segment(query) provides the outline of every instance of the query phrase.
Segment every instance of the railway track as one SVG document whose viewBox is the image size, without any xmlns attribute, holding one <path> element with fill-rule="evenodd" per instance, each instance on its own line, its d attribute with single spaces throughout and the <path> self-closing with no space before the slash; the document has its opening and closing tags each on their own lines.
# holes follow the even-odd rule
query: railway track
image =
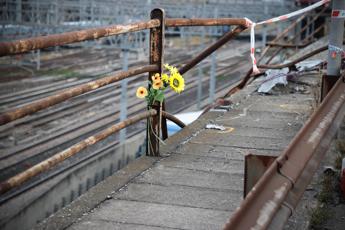
<svg viewBox="0 0 345 230">
<path fill-rule="evenodd" d="M 79 96 L 61 104 L 1 127 L 0 141 L 3 145 L 4 154 L 0 156 L 0 178 L 3 180 L 60 151 L 95 133 L 103 128 L 119 121 L 120 83 L 114 83 L 83 95 Z M 118 146 L 118 135 L 113 135 L 92 148 L 86 150 L 67 160 L 49 172 L 32 180 L 2 197 L 0 203 L 4 203 L 12 199 L 37 185 L 43 183 L 83 161 L 100 155 Z M 10 95 L 0 95 L 1 103 L 6 106 L 4 99 L 13 106 L 17 106 L 33 101 L 51 94 L 59 90 L 64 83 L 78 83 L 92 79 L 89 78 L 65 80 L 46 86 L 39 86 L 30 90 L 16 92 Z M 239 80 L 240 75 L 235 73 L 246 67 L 243 63 L 246 56 L 241 59 L 235 58 L 223 51 L 219 51 L 217 58 L 217 76 L 222 76 L 222 80 L 217 81 L 216 90 L 220 91 L 225 89 Z M 178 95 L 171 92 L 167 92 L 167 108 L 170 113 L 178 113 L 186 110 L 195 104 L 198 80 L 196 68 L 185 75 L 186 87 L 184 94 L 184 100 L 179 100 Z M 146 107 L 144 102 L 129 96 L 128 107 L 128 116 L 134 115 Z M 145 84 L 146 75 L 130 79 L 128 86 L 128 95 L 135 95 L 135 91 L 138 86 Z M 142 122 L 127 129 L 127 137 L 131 137 L 146 130 Z M 19 129 L 23 131 L 14 138 L 18 139 L 17 144 L 6 148 L 6 143 L 11 135 L 16 135 L 12 132 Z M 169 63 L 183 62 L 191 55 L 180 55 L 186 59 L 171 56 Z M 202 80 L 203 92 L 207 91 L 209 78 L 205 76 Z M 205 62 L 203 70 L 206 76 L 210 68 L 210 62 Z M 209 94 L 204 94 L 202 99 L 206 101 Z"/>
</svg>

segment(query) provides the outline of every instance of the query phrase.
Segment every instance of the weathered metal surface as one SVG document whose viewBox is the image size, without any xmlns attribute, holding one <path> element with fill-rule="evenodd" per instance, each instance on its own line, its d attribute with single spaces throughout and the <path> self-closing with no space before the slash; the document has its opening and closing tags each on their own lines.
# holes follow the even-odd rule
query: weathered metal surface
<svg viewBox="0 0 345 230">
<path fill-rule="evenodd" d="M 311 45 L 311 42 L 307 42 L 302 44 L 289 44 L 285 43 L 271 42 L 267 42 L 266 44 L 273 47 L 275 46 L 277 47 L 292 48 L 303 48 L 309 45 L 310 43 Z"/>
<path fill-rule="evenodd" d="M 157 110 L 149 110 L 134 116 L 108 128 L 101 132 L 100 132 L 93 136 L 91 136 L 84 140 L 78 143 L 63 151 L 58 153 L 51 157 L 35 165 L 21 173 L 12 177 L 5 181 L 0 184 L 0 194 L 4 193 L 15 187 L 19 186 L 28 180 L 39 174 L 48 170 L 59 163 L 83 150 L 84 149 L 100 141 L 126 127 L 146 118 L 157 115 Z"/>
<path fill-rule="evenodd" d="M 150 29 L 150 46 L 149 53 L 150 63 L 155 65 L 159 68 L 155 71 L 149 72 L 148 79 L 150 81 L 152 81 L 151 77 L 156 73 L 162 73 L 163 63 L 164 63 L 163 59 L 164 55 L 163 53 L 164 49 L 165 13 L 163 9 L 153 9 L 151 12 L 151 20 L 158 20 L 161 26 Z M 156 102 L 157 110 L 157 115 L 151 118 L 148 118 L 148 122 L 147 137 L 148 138 L 147 145 L 147 156 L 159 156 L 159 146 L 160 130 L 162 121 L 161 118 L 161 108 L 162 104 Z"/>
<path fill-rule="evenodd" d="M 226 225 L 224 229 L 266 229 L 275 217 L 280 218 L 279 221 L 285 222 L 289 215 L 276 215 L 278 211 L 282 209 L 283 202 L 287 204 L 289 207 L 294 208 L 305 190 L 330 144 L 345 114 L 345 83 L 339 80 L 309 120 L 294 138 L 282 155 L 277 158 L 258 182 L 242 203 L 240 207 L 234 214 Z"/>
<path fill-rule="evenodd" d="M 336 76 L 324 75 L 322 76 L 321 91 L 321 101 L 325 98 L 328 93 L 336 83 L 340 77 L 341 76 Z"/>
<path fill-rule="evenodd" d="M 211 54 L 216 50 L 225 44 L 225 43 L 234 38 L 244 30 L 248 27 L 242 26 L 237 26 L 236 28 L 226 33 L 218 40 L 213 44 L 207 48 L 195 57 L 192 59 L 182 67 L 179 70 L 180 73 L 183 74 L 187 72 L 201 61 L 207 57 Z"/>
<path fill-rule="evenodd" d="M 244 179 L 244 192 L 243 194 L 245 199 L 246 196 L 249 192 L 255 185 L 268 168 L 274 161 L 277 157 L 276 156 L 258 155 L 257 155 L 250 154 L 245 156 L 245 160 Z"/>
<path fill-rule="evenodd" d="M 160 26 L 159 20 L 150 20 L 146 22 L 140 22 L 127 25 L 116 25 L 99 28 L 89 29 L 58 34 L 37 37 L 33 38 L 23 39 L 17 41 L 9 42 L 4 42 L 0 43 L 0 56 L 3 56 L 11 54 L 16 54 L 26 52 L 31 50 L 35 50 L 45 48 L 64 45 L 78 42 L 95 39 L 109 36 L 138 31 L 146 29 L 154 28 Z"/>
<path fill-rule="evenodd" d="M 162 112 L 162 116 L 178 125 L 179 127 L 184 128 L 186 125 L 179 119 L 173 115 L 163 110 Z"/>
<path fill-rule="evenodd" d="M 112 76 L 107 77 L 90 82 L 81 85 L 73 88 L 61 91 L 56 94 L 21 107 L 0 114 L 0 125 L 2 125 L 12 121 L 34 113 L 41 110 L 67 100 L 68 99 L 82 94 L 96 89 L 114 82 L 116 82 L 129 77 L 148 72 L 153 71 L 157 71 L 158 67 L 155 65 L 150 65 L 142 67 L 132 68 L 127 71 L 121 72 Z"/>
<path fill-rule="evenodd" d="M 222 26 L 229 25 L 246 26 L 247 22 L 244 18 L 214 18 L 216 19 L 210 18 L 193 18 L 189 19 L 183 18 L 172 18 L 170 19 L 166 19 L 165 24 L 167 27 L 171 27 L 192 26 Z"/>
</svg>

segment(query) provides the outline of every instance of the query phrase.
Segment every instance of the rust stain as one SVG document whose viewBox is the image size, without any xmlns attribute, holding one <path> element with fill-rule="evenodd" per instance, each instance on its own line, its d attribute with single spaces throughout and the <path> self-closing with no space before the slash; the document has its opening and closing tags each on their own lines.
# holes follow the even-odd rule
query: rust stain
<svg viewBox="0 0 345 230">
<path fill-rule="evenodd" d="M 308 140 L 307 143 L 312 144 L 315 148 L 316 142 L 322 136 L 323 130 L 331 124 L 333 120 L 333 116 L 334 117 L 345 98 L 345 94 L 343 93 L 333 105 L 331 109 L 319 124 L 318 126 L 311 135 Z"/>
<path fill-rule="evenodd" d="M 281 200 L 288 190 L 288 184 L 286 181 L 283 185 L 274 191 L 274 195 L 273 199 L 267 201 L 259 212 L 259 216 L 257 219 L 256 224 L 255 226 L 250 229 L 252 230 L 260 230 L 264 228 L 269 223 L 271 218 L 270 217 L 279 206 L 279 201 Z"/>
</svg>

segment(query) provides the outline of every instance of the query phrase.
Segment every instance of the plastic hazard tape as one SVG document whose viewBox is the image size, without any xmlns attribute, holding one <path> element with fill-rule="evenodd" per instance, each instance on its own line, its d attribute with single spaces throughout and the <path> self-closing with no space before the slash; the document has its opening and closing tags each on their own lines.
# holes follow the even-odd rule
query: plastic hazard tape
<svg viewBox="0 0 345 230">
<path fill-rule="evenodd" d="M 345 10 L 333 10 L 332 13 L 332 18 L 345 18 Z"/>
<path fill-rule="evenodd" d="M 256 23 L 247 18 L 245 18 L 249 27 L 250 25 L 251 29 L 250 35 L 251 43 L 251 50 L 250 54 L 252 61 L 253 69 L 253 73 L 255 74 L 260 73 L 260 72 L 257 67 L 257 61 L 255 57 L 255 26 L 257 25 L 268 24 L 276 22 L 285 20 L 296 16 L 307 12 L 324 5 L 332 0 L 322 0 L 320 1 L 315 3 L 309 6 L 299 10 L 277 17 Z M 340 15 L 343 12 L 339 12 Z"/>
</svg>

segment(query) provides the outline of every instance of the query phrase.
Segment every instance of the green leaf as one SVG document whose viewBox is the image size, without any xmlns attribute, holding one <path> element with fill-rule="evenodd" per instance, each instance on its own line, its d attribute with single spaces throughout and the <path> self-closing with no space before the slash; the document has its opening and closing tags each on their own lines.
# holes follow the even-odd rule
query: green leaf
<svg viewBox="0 0 345 230">
<path fill-rule="evenodd" d="M 164 100 L 164 93 L 161 91 L 155 96 L 154 101 L 156 101 L 163 102 Z"/>
</svg>

